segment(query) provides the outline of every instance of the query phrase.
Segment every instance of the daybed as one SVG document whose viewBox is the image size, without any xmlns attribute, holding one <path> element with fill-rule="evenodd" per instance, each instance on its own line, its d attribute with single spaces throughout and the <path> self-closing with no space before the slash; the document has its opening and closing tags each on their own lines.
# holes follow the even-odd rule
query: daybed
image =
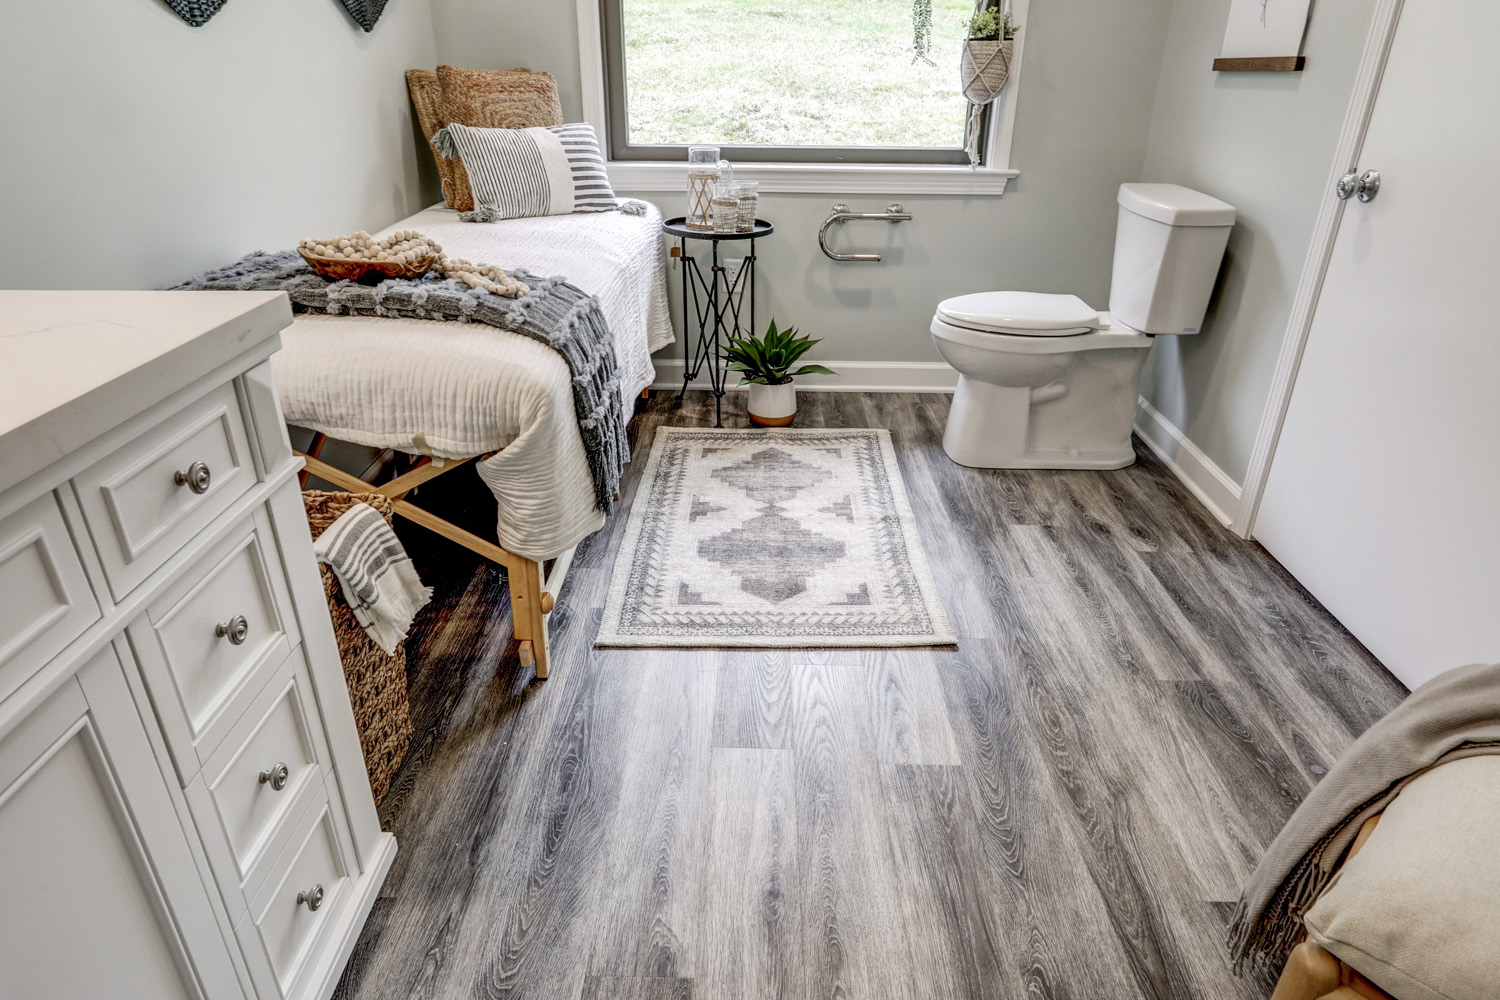
<svg viewBox="0 0 1500 1000">
<path fill-rule="evenodd" d="M 576 543 L 603 525 L 573 405 L 569 370 L 559 354 L 536 340 L 487 325 L 394 318 L 300 314 L 284 335 L 284 349 L 275 357 L 275 375 L 286 419 L 318 433 L 306 455 L 309 471 L 343 489 L 378 492 L 398 500 L 394 511 L 506 566 L 521 659 L 547 676 L 546 621 Z M 660 212 L 648 205 L 644 215 L 609 212 L 465 224 L 451 208 L 434 207 L 391 226 L 433 236 L 451 256 L 563 278 L 597 298 L 614 337 L 626 413 L 655 376 L 650 354 L 674 340 L 667 307 Z M 472 459 L 498 502 L 497 545 L 439 519 L 402 499 L 419 484 Z M 318 459 L 323 436 L 424 457 L 417 468 L 382 486 L 366 483 Z"/>
</svg>

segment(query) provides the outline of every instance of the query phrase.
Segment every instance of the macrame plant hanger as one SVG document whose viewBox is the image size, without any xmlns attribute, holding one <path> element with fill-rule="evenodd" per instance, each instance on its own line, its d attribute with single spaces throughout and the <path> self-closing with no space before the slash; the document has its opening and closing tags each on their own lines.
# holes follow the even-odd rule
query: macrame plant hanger
<svg viewBox="0 0 1500 1000">
<path fill-rule="evenodd" d="M 998 98 L 1008 78 L 1014 51 L 1014 39 L 1005 39 L 1003 26 L 996 40 L 970 39 L 965 41 L 961 59 L 961 90 L 971 105 L 966 130 L 965 150 L 972 166 L 977 167 L 980 162 L 980 140 L 985 109 Z M 980 0 L 976 12 L 981 12 L 992 5 L 989 0 Z"/>
</svg>

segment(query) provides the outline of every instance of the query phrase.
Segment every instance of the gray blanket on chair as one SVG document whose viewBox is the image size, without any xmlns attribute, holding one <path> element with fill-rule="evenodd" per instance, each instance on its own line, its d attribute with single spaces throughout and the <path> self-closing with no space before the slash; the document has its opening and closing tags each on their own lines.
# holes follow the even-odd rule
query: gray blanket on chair
<svg viewBox="0 0 1500 1000">
<path fill-rule="evenodd" d="M 597 300 L 565 281 L 520 271 L 509 272 L 530 287 L 530 294 L 512 300 L 432 273 L 417 279 L 388 279 L 373 285 L 322 279 L 295 251 L 252 253 L 234 264 L 202 274 L 176 286 L 172 290 L 262 290 L 287 292 L 294 311 L 483 323 L 540 341 L 560 353 L 570 369 L 575 412 L 592 476 L 597 507 L 607 515 L 612 512 L 624 465 L 629 459 L 625 411 L 613 337 Z"/>
<path fill-rule="evenodd" d="M 1302 936 L 1301 918 L 1323 892 L 1364 821 L 1384 809 L 1406 784 L 1431 768 L 1462 757 L 1500 753 L 1500 664 L 1466 666 L 1443 674 L 1424 685 L 1358 739 L 1301 804 L 1266 853 L 1246 885 L 1231 926 L 1229 942 L 1238 972 L 1245 965 L 1276 967 Z"/>
</svg>

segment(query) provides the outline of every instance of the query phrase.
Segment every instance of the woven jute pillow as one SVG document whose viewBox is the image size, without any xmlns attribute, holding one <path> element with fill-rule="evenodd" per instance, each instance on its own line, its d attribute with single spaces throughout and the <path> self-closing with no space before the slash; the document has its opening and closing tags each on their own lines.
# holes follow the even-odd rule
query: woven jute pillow
<svg viewBox="0 0 1500 1000">
<path fill-rule="evenodd" d="M 443 65 L 437 68 L 440 101 L 437 116 L 444 124 L 455 123 L 472 127 L 513 129 L 559 126 L 565 124 L 555 79 L 550 74 L 522 68 L 503 71 L 479 70 Z M 450 207 L 460 211 L 472 211 L 475 207 L 467 175 L 460 160 L 448 160 L 451 182 L 445 180 L 445 193 Z M 437 129 L 428 132 L 424 122 L 423 128 L 430 139 Z M 443 157 L 438 157 L 440 171 L 443 167 Z"/>
<path fill-rule="evenodd" d="M 325 564 L 318 565 L 340 652 L 345 679 L 354 713 L 372 792 L 377 802 L 383 798 L 408 749 L 414 732 L 410 715 L 404 646 L 398 646 L 395 655 L 386 654 L 358 623 L 332 570 Z M 390 521 L 394 506 L 392 499 L 373 493 L 305 491 L 303 497 L 312 536 L 316 538 L 353 505 L 364 503 L 372 506 Z"/>
<path fill-rule="evenodd" d="M 442 186 L 444 197 L 450 207 L 463 211 L 473 210 L 472 197 L 461 161 L 440 156 L 432 145 L 433 136 L 449 123 L 444 116 L 441 89 L 437 75 L 433 71 L 420 69 L 406 70 L 406 80 L 419 125 L 432 151 Z"/>
</svg>

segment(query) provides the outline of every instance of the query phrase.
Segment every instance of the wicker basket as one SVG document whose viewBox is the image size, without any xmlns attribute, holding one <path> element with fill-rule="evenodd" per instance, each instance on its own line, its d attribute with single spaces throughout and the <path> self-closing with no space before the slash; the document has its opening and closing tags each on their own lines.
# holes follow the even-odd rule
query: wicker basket
<svg viewBox="0 0 1500 1000">
<path fill-rule="evenodd" d="M 338 581 L 328 566 L 320 563 L 322 581 L 340 651 L 345 679 L 353 708 L 373 796 L 377 802 L 383 798 L 408 749 L 413 736 L 407 688 L 405 647 L 399 647 L 394 655 L 387 655 L 365 632 L 346 603 Z M 315 539 L 354 504 L 366 503 L 378 510 L 389 522 L 395 504 L 379 494 L 305 491 L 303 497 L 312 534 Z"/>
</svg>

